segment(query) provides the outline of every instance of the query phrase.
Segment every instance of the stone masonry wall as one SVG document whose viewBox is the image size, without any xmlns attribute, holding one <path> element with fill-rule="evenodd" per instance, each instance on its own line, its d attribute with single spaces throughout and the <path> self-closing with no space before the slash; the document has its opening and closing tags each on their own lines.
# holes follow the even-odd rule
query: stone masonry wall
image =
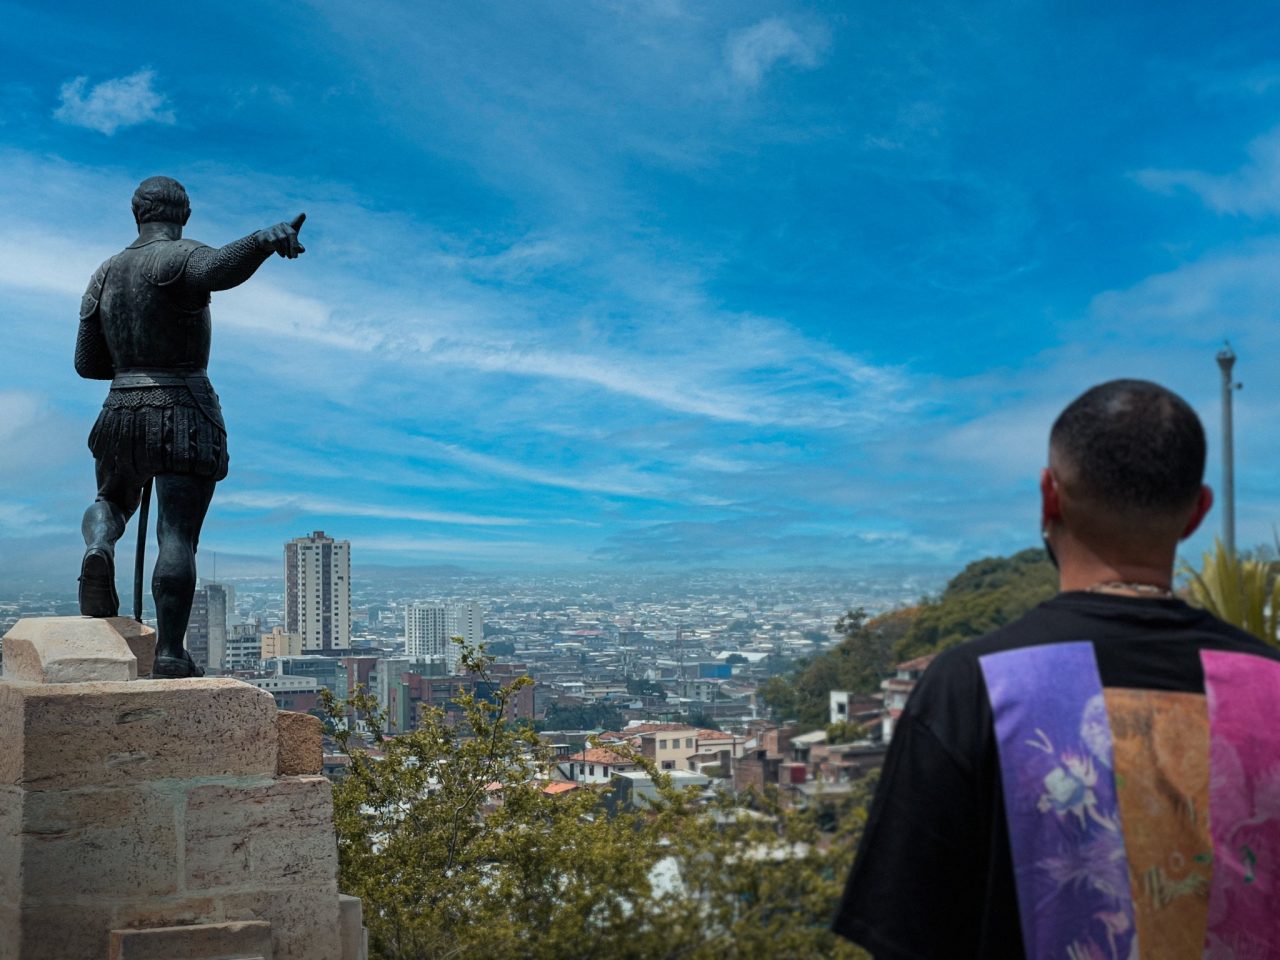
<svg viewBox="0 0 1280 960">
<path fill-rule="evenodd" d="M 107 957 L 111 930 L 260 920 L 270 922 L 274 960 L 343 960 L 339 934 L 336 851 L 330 782 L 318 775 L 276 775 L 280 758 L 279 719 L 271 695 L 231 679 L 43 683 L 0 678 L 0 957 L 15 960 L 98 960 Z M 291 718 L 292 730 L 311 736 L 309 725 Z M 315 752 L 286 743 L 289 756 Z"/>
</svg>

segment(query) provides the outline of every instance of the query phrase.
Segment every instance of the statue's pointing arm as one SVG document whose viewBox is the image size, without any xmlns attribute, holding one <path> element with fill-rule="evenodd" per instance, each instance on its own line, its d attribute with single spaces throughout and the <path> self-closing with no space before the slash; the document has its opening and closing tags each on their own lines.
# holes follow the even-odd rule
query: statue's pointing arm
<svg viewBox="0 0 1280 960">
<path fill-rule="evenodd" d="M 305 248 L 299 243 L 297 234 L 306 216 L 301 214 L 290 223 L 280 223 L 218 248 L 199 246 L 192 250 L 183 272 L 185 284 L 191 290 L 209 292 L 232 288 L 248 280 L 273 252 L 291 259 L 303 253 Z"/>
<path fill-rule="evenodd" d="M 74 360 L 76 372 L 82 377 L 88 379 L 110 380 L 115 376 L 114 366 L 103 330 L 99 313 L 99 304 L 107 272 L 111 264 L 109 259 L 101 265 L 94 274 L 82 299 Z"/>
</svg>

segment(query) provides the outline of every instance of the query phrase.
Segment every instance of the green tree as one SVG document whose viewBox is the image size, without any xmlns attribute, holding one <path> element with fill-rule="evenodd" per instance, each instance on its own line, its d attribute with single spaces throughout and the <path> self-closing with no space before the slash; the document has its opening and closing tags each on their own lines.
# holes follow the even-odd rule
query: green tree
<svg viewBox="0 0 1280 960">
<path fill-rule="evenodd" d="M 627 692 L 634 696 L 645 696 L 666 699 L 666 691 L 661 683 L 643 678 L 629 678 L 626 683 Z"/>
<path fill-rule="evenodd" d="M 618 730 L 623 724 L 622 712 L 615 706 L 603 703 L 568 704 L 553 703 L 548 706 L 544 720 L 538 721 L 537 728 L 541 730 Z"/>
<path fill-rule="evenodd" d="M 385 738 L 378 703 L 361 691 L 350 703 L 367 722 L 377 751 L 365 750 L 340 723 L 339 744 L 352 760 L 348 777 L 333 787 L 342 889 L 362 898 L 373 960 L 462 960 L 511 956 L 533 960 L 614 956 L 639 960 L 762 960 L 779 956 L 861 958 L 866 955 L 829 933 L 828 923 L 865 819 L 866 794 L 860 794 L 835 816 L 785 810 L 776 791 L 752 797 L 750 814 L 725 795 L 709 803 L 679 790 L 645 758 L 637 758 L 661 790 L 652 807 L 641 811 L 613 810 L 604 789 L 583 788 L 551 797 L 542 788 L 552 762 L 534 732 L 505 721 L 504 709 L 528 678 L 519 678 L 483 700 L 462 693 L 455 701 L 474 736 L 462 738 L 441 710 L 426 709 L 416 732 Z M 464 648 L 463 664 L 484 678 L 490 661 Z M 336 721 L 346 715 L 346 706 L 328 696 L 327 707 Z M 835 832 L 820 836 L 820 825 Z"/>
<path fill-rule="evenodd" d="M 811 729 L 826 725 L 829 718 L 829 692 L 836 689 L 868 694 L 875 691 L 891 665 L 890 650 L 895 633 L 878 620 L 869 620 L 864 609 L 859 608 L 843 614 L 834 627 L 842 639 L 830 649 L 799 663 L 792 675 L 768 678 L 757 690 L 777 720 L 794 720 Z M 888 622 L 896 628 L 897 620 Z"/>
<path fill-rule="evenodd" d="M 971 563 L 950 581 L 939 597 L 925 600 L 916 608 L 909 627 L 894 645 L 894 659 L 900 661 L 939 651 L 973 637 L 985 634 L 1017 619 L 1038 604 L 1052 597 L 1058 590 L 1057 573 L 1041 548 L 1031 548 L 1009 557 L 987 558 Z"/>
</svg>

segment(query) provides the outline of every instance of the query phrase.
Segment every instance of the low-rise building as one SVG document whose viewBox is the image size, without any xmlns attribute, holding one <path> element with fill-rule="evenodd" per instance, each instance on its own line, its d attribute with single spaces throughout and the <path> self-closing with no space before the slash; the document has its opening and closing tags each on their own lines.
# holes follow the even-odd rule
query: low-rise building
<svg viewBox="0 0 1280 960">
<path fill-rule="evenodd" d="M 891 740 L 895 726 L 905 707 L 907 700 L 916 684 L 937 654 L 918 657 L 896 665 L 893 676 L 882 681 L 881 686 L 884 693 L 884 711 L 882 717 L 882 739 L 887 743 Z"/>
<path fill-rule="evenodd" d="M 557 762 L 556 767 L 557 773 L 563 780 L 581 783 L 592 783 L 599 784 L 608 783 L 614 774 L 636 770 L 640 767 L 636 761 L 605 748 L 593 747 L 567 757 Z"/>
</svg>

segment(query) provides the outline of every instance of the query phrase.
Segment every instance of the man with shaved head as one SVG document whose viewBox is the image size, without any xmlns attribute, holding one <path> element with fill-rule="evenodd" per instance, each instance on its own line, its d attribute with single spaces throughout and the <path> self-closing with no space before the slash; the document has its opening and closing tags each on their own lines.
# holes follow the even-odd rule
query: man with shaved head
<svg viewBox="0 0 1280 960">
<path fill-rule="evenodd" d="M 1176 545 L 1196 530 L 1213 502 L 1202 481 L 1207 446 L 1200 420 L 1182 398 L 1155 383 L 1118 379 L 1089 389 L 1061 412 L 1050 433 L 1049 462 L 1040 479 L 1042 538 L 1059 571 L 1061 592 L 1013 624 L 942 652 L 919 681 L 898 724 L 834 928 L 881 960 L 917 958 L 1050 958 L 1066 960 L 1280 956 L 1280 924 L 1272 902 L 1280 876 L 1280 738 L 1273 714 L 1280 697 L 1280 654 L 1257 639 L 1183 602 L 1172 592 Z"/>
</svg>

